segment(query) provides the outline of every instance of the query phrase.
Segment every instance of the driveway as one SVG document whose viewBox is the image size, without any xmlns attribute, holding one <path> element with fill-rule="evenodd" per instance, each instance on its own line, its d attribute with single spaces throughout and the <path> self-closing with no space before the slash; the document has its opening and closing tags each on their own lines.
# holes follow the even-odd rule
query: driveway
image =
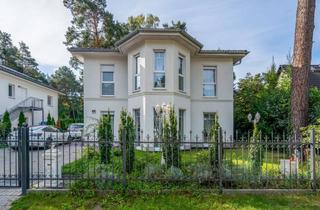
<svg viewBox="0 0 320 210">
<path fill-rule="evenodd" d="M 61 179 L 61 172 L 62 166 L 71 162 L 81 157 L 83 153 L 84 147 L 81 142 L 73 142 L 70 144 L 62 145 L 45 150 L 37 149 L 29 151 L 31 187 L 35 188 L 48 187 L 63 187 L 63 182 Z M 2 148 L 0 151 L 0 186 L 18 186 L 18 178 L 17 180 L 19 166 L 18 161 L 18 152 L 9 148 Z"/>
</svg>

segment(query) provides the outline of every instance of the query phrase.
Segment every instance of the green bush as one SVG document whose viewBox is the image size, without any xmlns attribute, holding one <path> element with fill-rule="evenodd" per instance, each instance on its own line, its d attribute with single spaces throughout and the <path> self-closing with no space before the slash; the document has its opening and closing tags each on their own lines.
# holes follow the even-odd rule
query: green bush
<svg viewBox="0 0 320 210">
<path fill-rule="evenodd" d="M 106 116 L 102 116 L 100 119 L 98 127 L 98 138 L 100 154 L 101 160 L 100 160 L 102 164 L 110 163 L 111 161 L 111 152 L 113 140 L 113 136 L 111 124 L 111 117 L 109 112 Z"/>
<path fill-rule="evenodd" d="M 125 151 L 126 163 L 126 172 L 131 173 L 133 169 L 134 165 L 135 157 L 135 149 L 134 145 L 135 139 L 135 127 L 133 118 L 129 115 L 127 111 L 122 110 L 120 116 L 120 121 L 119 130 L 118 130 L 121 148 L 121 152 L 123 156 L 124 155 L 124 151 L 123 151 L 125 143 L 125 145 L 126 153 Z"/>
<path fill-rule="evenodd" d="M 251 137 L 250 142 L 249 150 L 250 154 L 251 168 L 252 171 L 250 172 L 255 176 L 257 176 L 261 174 L 264 157 L 265 153 L 265 149 L 264 149 L 262 140 L 260 134 L 261 136 L 261 134 L 256 124 L 254 124 L 253 136 Z"/>
<path fill-rule="evenodd" d="M 10 119 L 10 115 L 8 111 L 6 111 L 3 116 L 2 120 L 3 126 L 3 137 L 6 138 L 7 138 L 11 131 L 12 127 L 11 121 Z"/>
<path fill-rule="evenodd" d="M 26 123 L 26 118 L 23 112 L 21 111 L 19 115 L 18 122 L 18 127 L 22 127 L 23 124 Z"/>
<path fill-rule="evenodd" d="M 168 107 L 167 113 L 168 112 L 165 118 L 163 128 L 163 142 L 164 144 L 162 149 L 163 153 L 163 155 L 166 165 L 167 168 L 172 167 L 170 166 L 178 167 L 181 161 L 180 144 L 179 137 L 178 139 L 177 132 L 177 118 L 174 109 L 175 108 L 170 105 Z"/>
<path fill-rule="evenodd" d="M 221 137 L 219 135 L 220 126 L 218 121 L 218 117 L 216 115 L 216 118 L 214 122 L 210 131 L 210 136 L 209 155 L 210 166 L 211 166 L 213 172 L 216 171 L 219 167 L 219 156 L 218 152 L 219 146 L 219 139 L 217 138 Z"/>
</svg>

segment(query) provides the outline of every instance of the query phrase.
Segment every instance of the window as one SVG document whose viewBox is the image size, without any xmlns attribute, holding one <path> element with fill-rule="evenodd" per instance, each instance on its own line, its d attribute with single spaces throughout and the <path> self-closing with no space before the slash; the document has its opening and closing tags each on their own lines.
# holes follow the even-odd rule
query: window
<svg viewBox="0 0 320 210">
<path fill-rule="evenodd" d="M 101 91 L 102 96 L 113 96 L 115 91 L 114 74 L 114 65 L 101 65 L 101 75 L 102 73 L 101 80 Z"/>
<path fill-rule="evenodd" d="M 48 95 L 47 98 L 47 104 L 48 106 L 52 106 L 52 96 Z"/>
<path fill-rule="evenodd" d="M 154 87 L 157 88 L 165 88 L 165 75 L 164 58 L 165 52 L 163 51 L 156 51 L 154 54 L 155 58 L 155 62 L 154 77 Z"/>
<path fill-rule="evenodd" d="M 141 75 L 140 77 L 141 71 L 141 59 L 139 55 L 138 54 L 135 58 L 135 65 L 134 80 L 134 90 L 140 90 L 141 88 Z"/>
<path fill-rule="evenodd" d="M 185 110 L 181 109 L 179 109 L 179 136 L 180 140 L 184 140 L 185 132 L 184 134 L 184 130 L 185 114 Z"/>
<path fill-rule="evenodd" d="M 135 127 L 136 135 L 136 140 L 138 143 L 139 145 L 140 143 L 140 134 L 141 130 L 140 117 L 140 109 L 135 109 L 133 110 L 134 116 Z"/>
<path fill-rule="evenodd" d="M 207 141 L 209 137 L 210 131 L 215 121 L 215 115 L 217 114 L 213 113 L 204 113 L 203 116 L 204 121 L 204 125 L 203 136 L 205 141 Z"/>
<path fill-rule="evenodd" d="M 214 67 L 204 67 L 203 72 L 203 96 L 216 96 L 216 68 Z"/>
<path fill-rule="evenodd" d="M 179 91 L 184 91 L 184 83 L 185 67 L 185 57 L 183 56 L 179 56 L 178 59 L 178 81 Z"/>
<path fill-rule="evenodd" d="M 101 116 L 108 116 L 106 115 L 110 114 L 111 122 L 112 133 L 114 134 L 114 111 L 101 111 Z"/>
<path fill-rule="evenodd" d="M 8 97 L 10 98 L 14 98 L 15 96 L 15 85 L 11 84 L 9 84 L 8 87 Z"/>
</svg>

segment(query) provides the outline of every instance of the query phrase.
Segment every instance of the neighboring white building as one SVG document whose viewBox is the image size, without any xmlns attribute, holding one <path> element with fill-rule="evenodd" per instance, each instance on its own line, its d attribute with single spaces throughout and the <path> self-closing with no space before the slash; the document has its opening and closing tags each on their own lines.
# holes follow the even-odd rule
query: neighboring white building
<svg viewBox="0 0 320 210">
<path fill-rule="evenodd" d="M 12 122 L 13 127 L 17 127 L 19 113 L 23 111 L 27 119 L 28 125 L 38 125 L 42 122 L 46 121 L 48 113 L 57 120 L 58 118 L 58 95 L 62 93 L 45 84 L 42 83 L 24 74 L 13 69 L 7 67 L 3 65 L 0 65 L 0 119 L 6 110 L 9 111 Z"/>
<path fill-rule="evenodd" d="M 148 135 L 152 140 L 154 133 L 154 124 L 155 118 L 154 109 L 157 104 L 173 104 L 177 113 L 179 128 L 189 142 L 191 129 L 192 141 L 203 139 L 203 135 L 215 118 L 216 113 L 219 117 L 219 122 L 228 138 L 233 134 L 233 66 L 240 63 L 242 58 L 249 53 L 244 50 L 202 50 L 203 45 L 184 31 L 167 29 L 142 29 L 131 33 L 116 43 L 116 49 L 70 48 L 70 52 L 84 63 L 84 121 L 86 126 L 97 120 L 109 110 L 114 116 L 114 133 L 117 138 L 121 109 L 126 109 L 131 112 L 135 120 L 139 134 L 140 141 L 146 140 Z"/>
</svg>

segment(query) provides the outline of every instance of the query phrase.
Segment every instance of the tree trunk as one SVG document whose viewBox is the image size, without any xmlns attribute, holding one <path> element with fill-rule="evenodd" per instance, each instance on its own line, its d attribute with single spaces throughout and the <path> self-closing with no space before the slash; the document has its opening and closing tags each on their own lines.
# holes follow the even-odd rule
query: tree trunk
<svg viewBox="0 0 320 210">
<path fill-rule="evenodd" d="M 295 43 L 294 41 L 293 67 L 292 78 L 292 87 L 291 106 L 293 130 L 299 142 L 301 139 L 300 128 L 306 125 L 307 122 L 308 106 L 309 74 L 310 70 L 312 50 L 313 35 L 314 27 L 315 5 L 315 0 L 298 0 L 298 4 L 296 16 Z"/>
</svg>

